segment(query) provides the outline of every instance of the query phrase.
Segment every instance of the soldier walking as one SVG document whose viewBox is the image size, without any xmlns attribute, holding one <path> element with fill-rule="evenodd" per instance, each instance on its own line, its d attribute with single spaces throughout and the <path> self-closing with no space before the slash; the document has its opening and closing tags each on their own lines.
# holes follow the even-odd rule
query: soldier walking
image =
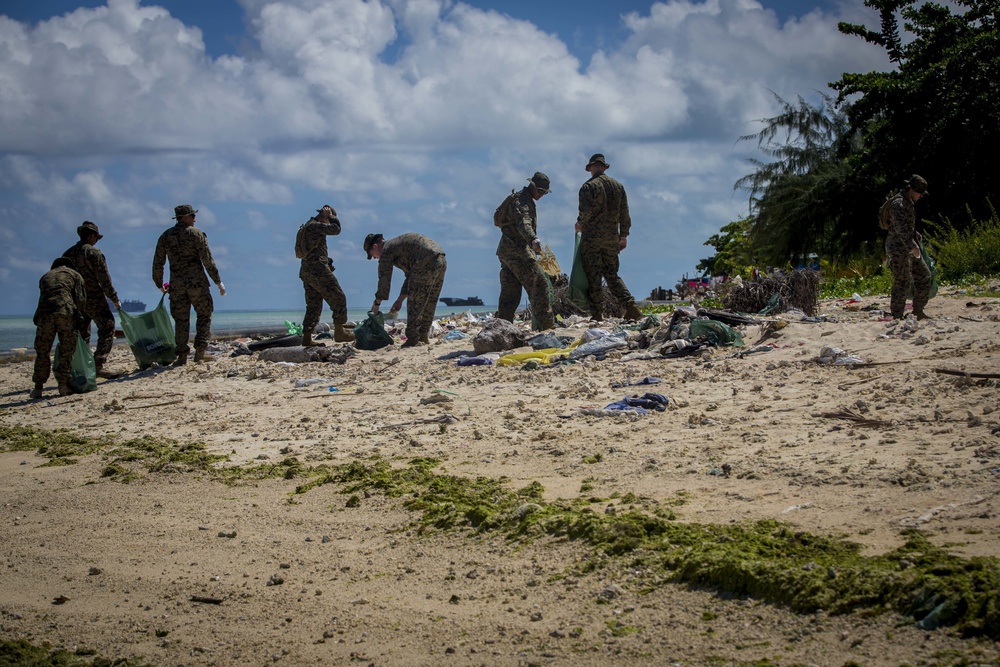
<svg viewBox="0 0 1000 667">
<path fill-rule="evenodd" d="M 112 301 L 116 309 L 121 310 L 121 303 L 111 280 L 104 254 L 95 246 L 103 236 L 95 222 L 85 221 L 76 229 L 80 240 L 62 254 L 70 260 L 74 268 L 83 278 L 87 299 L 83 312 L 84 317 L 79 332 L 83 340 L 89 344 L 91 333 L 91 322 L 96 324 L 98 336 L 94 357 L 97 377 L 112 378 L 119 376 L 103 368 L 113 346 L 115 333 L 115 320 L 107 301 Z"/>
<path fill-rule="evenodd" d="M 84 317 L 83 311 L 87 304 L 87 297 L 83 279 L 73 267 L 71 260 L 61 256 L 53 262 L 50 270 L 43 275 L 39 282 L 40 296 L 33 320 L 37 328 L 34 342 L 35 358 L 33 373 L 33 388 L 28 395 L 34 399 L 41 398 L 44 384 L 50 376 L 50 353 L 55 337 L 59 336 L 59 354 L 55 363 L 55 373 L 60 397 L 70 394 L 69 382 L 72 374 L 72 360 L 76 347 L 79 326 Z"/>
<path fill-rule="evenodd" d="M 221 296 L 226 296 L 226 290 L 211 254 L 205 233 L 194 226 L 197 212 L 190 204 L 175 206 L 175 225 L 162 233 L 158 240 L 154 254 L 151 277 L 159 290 L 170 295 L 170 311 L 175 323 L 175 339 L 178 356 L 173 365 L 183 365 L 187 363 L 189 351 L 190 321 L 190 311 L 193 306 L 196 314 L 195 362 L 215 361 L 213 357 L 206 353 L 211 331 L 211 321 L 214 308 L 208 277 L 217 285 Z M 169 285 L 163 283 L 164 266 L 167 261 L 170 265 Z"/>
<path fill-rule="evenodd" d="M 389 297 L 393 267 L 400 268 L 404 274 L 404 281 L 399 294 L 391 309 L 392 314 L 398 312 L 406 300 L 407 304 L 406 339 L 402 347 L 412 347 L 429 344 L 429 333 L 438 300 L 443 284 L 447 265 L 444 252 L 438 244 L 429 238 L 416 233 L 407 233 L 385 241 L 382 234 L 368 234 L 363 245 L 369 259 L 378 258 L 378 287 L 370 312 L 378 313 L 381 302 Z"/>
<path fill-rule="evenodd" d="M 501 238 L 496 251 L 501 267 L 499 276 L 501 289 L 498 302 L 497 318 L 512 322 L 521 298 L 522 288 L 527 292 L 531 309 L 541 330 L 553 329 L 555 325 L 549 290 L 549 282 L 536 259 L 543 248 L 537 234 L 536 202 L 550 191 L 550 181 L 545 174 L 537 171 L 520 192 L 512 192 L 499 207 L 495 215 L 495 223 L 501 228 Z"/>
<path fill-rule="evenodd" d="M 353 332 L 346 328 L 347 317 L 347 305 L 346 296 L 334 273 L 334 267 L 328 251 L 327 236 L 340 235 L 341 224 L 334 209 L 329 205 L 325 205 L 301 227 L 296 239 L 296 254 L 301 260 L 299 275 L 305 290 L 306 311 L 303 320 L 302 346 L 321 345 L 312 340 L 312 334 L 321 317 L 324 299 L 331 309 L 334 325 L 334 341 L 339 342 L 352 342 L 355 338 Z"/>
<path fill-rule="evenodd" d="M 579 192 L 579 213 L 575 228 L 581 234 L 579 250 L 581 262 L 589 284 L 588 295 L 592 320 L 599 321 L 603 319 L 604 296 L 602 286 L 602 279 L 606 282 L 612 295 L 625 310 L 625 319 L 638 320 L 642 318 L 642 313 L 636 305 L 635 300 L 618 274 L 619 268 L 619 253 L 626 248 L 631 224 L 626 193 L 621 183 L 604 173 L 611 166 L 606 162 L 603 154 L 594 154 L 585 167 L 592 177 L 583 184 Z"/>
</svg>

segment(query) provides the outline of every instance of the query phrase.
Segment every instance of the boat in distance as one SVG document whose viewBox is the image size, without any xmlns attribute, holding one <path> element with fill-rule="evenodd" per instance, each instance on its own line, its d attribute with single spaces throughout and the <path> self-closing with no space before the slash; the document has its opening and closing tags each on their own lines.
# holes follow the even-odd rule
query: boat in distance
<svg viewBox="0 0 1000 667">
<path fill-rule="evenodd" d="M 477 296 L 463 298 L 445 297 L 440 298 L 441 302 L 450 307 L 455 306 L 480 306 L 484 305 L 482 299 Z"/>
<path fill-rule="evenodd" d="M 133 313 L 141 313 L 146 311 L 146 304 L 142 301 L 131 299 L 121 300 L 121 309 L 126 312 Z M 114 304 L 109 301 L 109 305 L 114 309 Z"/>
</svg>

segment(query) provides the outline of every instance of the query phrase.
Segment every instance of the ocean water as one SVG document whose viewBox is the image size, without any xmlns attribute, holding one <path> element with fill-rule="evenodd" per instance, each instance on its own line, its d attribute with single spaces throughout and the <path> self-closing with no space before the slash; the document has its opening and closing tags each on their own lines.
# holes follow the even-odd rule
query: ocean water
<svg viewBox="0 0 1000 667">
<path fill-rule="evenodd" d="M 261 333 L 280 333 L 288 330 L 283 322 L 288 321 L 301 324 L 304 308 L 293 311 L 278 310 L 238 311 L 217 310 L 213 313 L 212 326 L 213 336 L 223 336 L 246 332 Z M 31 352 L 33 346 L 35 330 L 30 314 L 21 316 L 0 316 L 0 352 L 8 352 L 25 348 Z M 464 307 L 439 305 L 435 314 L 437 318 L 447 319 L 469 312 L 478 315 L 495 312 L 497 306 L 491 305 Z M 348 309 L 349 320 L 355 322 L 363 320 L 367 315 L 367 309 Z M 322 322 L 331 324 L 329 308 L 324 307 Z M 92 326 L 91 344 L 96 344 L 96 327 Z M 192 310 L 191 331 L 192 341 L 194 334 L 194 314 Z M 407 316 L 405 307 L 399 315 L 402 320 Z M 116 315 L 116 324 L 120 330 L 120 322 Z M 124 342 L 123 338 L 116 342 Z"/>
</svg>

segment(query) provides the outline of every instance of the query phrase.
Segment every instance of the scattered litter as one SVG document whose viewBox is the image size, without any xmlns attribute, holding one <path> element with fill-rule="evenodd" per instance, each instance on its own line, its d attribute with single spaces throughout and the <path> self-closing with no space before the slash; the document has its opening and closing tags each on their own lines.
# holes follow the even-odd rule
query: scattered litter
<svg viewBox="0 0 1000 667">
<path fill-rule="evenodd" d="M 817 359 L 818 362 L 825 365 L 847 365 L 866 364 L 865 360 L 855 355 L 850 355 L 840 348 L 825 346 L 821 350 Z"/>
</svg>

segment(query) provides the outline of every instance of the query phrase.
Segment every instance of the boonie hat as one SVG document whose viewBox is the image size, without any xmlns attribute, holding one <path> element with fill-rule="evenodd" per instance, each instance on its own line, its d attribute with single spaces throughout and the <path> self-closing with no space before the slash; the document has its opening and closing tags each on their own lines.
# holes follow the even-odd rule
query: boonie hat
<svg viewBox="0 0 1000 667">
<path fill-rule="evenodd" d="M 198 211 L 188 204 L 180 205 L 174 208 L 175 213 L 174 220 L 184 216 L 189 215 L 196 214 Z"/>
<path fill-rule="evenodd" d="M 610 168 L 611 165 L 605 161 L 605 158 L 603 154 L 598 153 L 593 155 L 592 155 L 586 167 L 588 171 L 591 166 L 596 163 L 602 164 L 606 168 Z"/>
<path fill-rule="evenodd" d="M 89 221 L 85 221 L 77 228 L 77 232 L 81 239 L 90 234 L 93 233 L 97 235 L 98 240 L 104 237 L 99 231 L 98 226 L 93 222 Z"/>
<path fill-rule="evenodd" d="M 331 210 L 333 217 L 337 217 L 337 215 L 336 211 L 331 205 L 327 204 L 324 205 L 324 206 L 319 209 L 316 210 L 317 214 L 318 213 L 322 212 L 323 208 L 325 208 L 329 207 Z"/>
<path fill-rule="evenodd" d="M 922 177 L 914 173 L 906 182 L 906 186 L 925 196 L 929 194 L 927 190 L 928 186 L 927 181 Z"/>
<path fill-rule="evenodd" d="M 371 233 L 366 236 L 363 244 L 363 248 L 367 255 L 367 259 L 372 259 L 371 248 L 374 243 L 384 240 L 383 234 L 377 234 Z"/>
<path fill-rule="evenodd" d="M 550 185 L 550 180 L 543 172 L 535 172 L 535 174 L 528 180 L 540 191 L 544 194 L 551 192 Z"/>
</svg>

